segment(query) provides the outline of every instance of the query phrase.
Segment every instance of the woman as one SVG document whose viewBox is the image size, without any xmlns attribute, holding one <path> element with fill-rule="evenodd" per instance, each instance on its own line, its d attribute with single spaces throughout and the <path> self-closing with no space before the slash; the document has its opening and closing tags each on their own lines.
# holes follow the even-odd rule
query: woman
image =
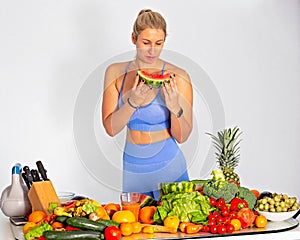
<svg viewBox="0 0 300 240">
<path fill-rule="evenodd" d="M 126 142 L 123 157 L 123 191 L 144 193 L 157 199 L 159 196 L 158 183 L 189 180 L 186 165 L 186 161 L 177 143 L 182 143 L 188 139 L 192 129 L 192 111 L 193 99 L 192 86 L 188 74 L 183 70 L 161 59 L 160 54 L 164 46 L 167 33 L 165 20 L 160 14 L 149 9 L 141 10 L 134 24 L 132 36 L 132 41 L 136 48 L 136 59 L 126 62 L 115 63 L 106 68 L 102 109 L 102 119 L 106 132 L 111 136 L 115 136 L 127 125 Z M 172 73 L 170 83 L 166 83 L 160 88 L 152 88 L 140 80 L 137 74 L 137 70 L 143 70 L 149 73 L 159 72 L 163 75 L 165 71 Z"/>
</svg>

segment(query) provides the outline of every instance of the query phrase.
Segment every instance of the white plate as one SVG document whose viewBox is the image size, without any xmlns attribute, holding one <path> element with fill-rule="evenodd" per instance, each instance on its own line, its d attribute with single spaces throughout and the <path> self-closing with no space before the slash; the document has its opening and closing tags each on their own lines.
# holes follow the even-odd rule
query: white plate
<svg viewBox="0 0 300 240">
<path fill-rule="evenodd" d="M 283 221 L 291 218 L 297 213 L 299 209 L 298 210 L 286 212 L 269 212 L 256 210 L 260 215 L 264 215 L 268 220 L 273 221 Z"/>
</svg>

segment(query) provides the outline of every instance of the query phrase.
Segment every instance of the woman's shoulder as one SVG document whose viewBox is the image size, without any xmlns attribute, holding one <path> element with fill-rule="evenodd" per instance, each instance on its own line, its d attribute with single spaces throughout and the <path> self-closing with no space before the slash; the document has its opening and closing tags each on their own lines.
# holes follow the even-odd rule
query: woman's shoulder
<svg viewBox="0 0 300 240">
<path fill-rule="evenodd" d="M 126 68 L 130 62 L 131 61 L 127 61 L 125 62 L 118 62 L 110 64 L 106 69 L 106 73 L 108 74 L 119 75 L 117 76 L 124 74 L 126 70 Z"/>
<path fill-rule="evenodd" d="M 173 64 L 168 62 L 166 62 L 165 69 L 167 71 L 173 73 L 175 73 L 177 77 L 183 78 L 184 79 L 188 81 L 190 81 L 189 76 L 189 74 L 184 69 Z"/>
</svg>

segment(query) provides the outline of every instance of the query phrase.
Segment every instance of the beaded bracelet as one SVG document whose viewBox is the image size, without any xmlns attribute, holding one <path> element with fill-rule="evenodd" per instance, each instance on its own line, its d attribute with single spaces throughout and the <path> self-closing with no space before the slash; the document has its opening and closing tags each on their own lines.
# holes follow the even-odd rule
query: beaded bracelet
<svg viewBox="0 0 300 240">
<path fill-rule="evenodd" d="M 135 109 L 139 108 L 137 107 L 139 106 L 135 106 L 130 102 L 130 98 L 127 98 L 127 101 L 130 106 L 131 107 Z"/>
</svg>

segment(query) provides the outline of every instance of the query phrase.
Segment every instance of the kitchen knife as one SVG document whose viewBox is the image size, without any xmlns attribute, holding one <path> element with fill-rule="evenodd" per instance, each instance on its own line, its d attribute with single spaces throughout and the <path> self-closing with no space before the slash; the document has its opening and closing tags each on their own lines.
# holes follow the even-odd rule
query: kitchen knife
<svg viewBox="0 0 300 240">
<path fill-rule="evenodd" d="M 33 178 L 29 167 L 28 166 L 24 166 L 24 168 L 23 169 L 28 181 L 28 182 L 31 187 L 33 180 Z"/>
<path fill-rule="evenodd" d="M 41 181 L 38 171 L 39 170 L 33 169 L 31 169 L 31 173 L 33 178 L 33 181 L 36 182 Z"/>
<path fill-rule="evenodd" d="M 45 181 L 49 180 L 47 176 L 47 171 L 44 167 L 41 161 L 37 161 L 36 163 L 38 170 L 41 175 L 42 179 Z"/>
<path fill-rule="evenodd" d="M 28 188 L 29 190 L 31 186 L 29 182 L 25 173 L 24 171 L 22 174 L 23 179 L 25 183 Z"/>
</svg>

